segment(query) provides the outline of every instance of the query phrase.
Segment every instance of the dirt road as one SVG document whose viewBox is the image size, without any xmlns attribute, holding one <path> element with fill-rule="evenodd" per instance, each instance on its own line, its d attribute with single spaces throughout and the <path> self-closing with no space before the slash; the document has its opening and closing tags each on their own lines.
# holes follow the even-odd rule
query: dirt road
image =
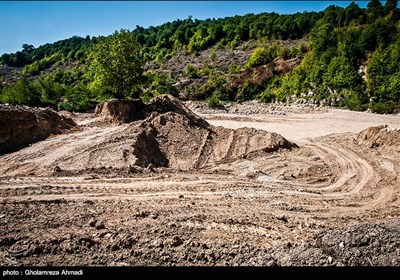
<svg viewBox="0 0 400 280">
<path fill-rule="evenodd" d="M 220 114 L 199 114 L 211 124 L 217 126 L 222 126 L 235 129 L 241 127 L 252 127 L 278 133 L 290 140 L 297 141 L 309 138 L 324 136 L 335 133 L 357 133 L 366 128 L 386 124 L 396 127 L 400 127 L 400 117 L 397 115 L 382 115 L 363 112 L 358 112 L 336 109 L 326 109 L 322 111 L 307 113 L 291 113 L 289 112 L 285 115 L 254 115 Z"/>
<path fill-rule="evenodd" d="M 356 142 L 356 133 L 368 127 L 384 124 L 400 127 L 400 117 L 331 109 L 317 112 L 303 112 L 299 110 L 281 115 L 258 114 L 254 115 L 197 113 L 211 124 L 230 128 L 249 127 L 276 132 L 298 144 L 298 148 L 273 152 L 187 170 L 174 168 L 145 168 L 139 172 L 130 172 L 110 166 L 95 172 L 85 169 L 85 162 L 72 162 L 76 155 L 113 137 L 128 125 L 106 127 L 90 125 L 95 120 L 88 117 L 76 121 L 82 125 L 82 130 L 55 136 L 14 153 L 0 157 L 0 215 L 2 222 L 0 226 L 1 265 L 222 265 L 400 265 L 400 227 L 399 223 L 400 167 L 399 146 L 371 148 Z M 68 168 L 67 163 L 79 167 L 83 172 L 71 174 L 53 172 L 56 165 L 63 170 Z"/>
</svg>

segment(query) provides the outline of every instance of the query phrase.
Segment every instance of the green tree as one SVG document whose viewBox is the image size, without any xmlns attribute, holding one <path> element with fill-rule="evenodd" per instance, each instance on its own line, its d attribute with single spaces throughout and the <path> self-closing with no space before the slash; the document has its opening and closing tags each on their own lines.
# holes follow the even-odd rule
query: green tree
<svg viewBox="0 0 400 280">
<path fill-rule="evenodd" d="M 397 8 L 398 2 L 398 0 L 387 0 L 384 6 L 385 13 L 387 14 L 391 11 L 393 11 Z"/>
<path fill-rule="evenodd" d="M 27 52 L 30 52 L 34 50 L 36 48 L 32 45 L 26 44 L 23 44 L 22 47 L 23 50 Z"/>
<path fill-rule="evenodd" d="M 103 93 L 107 94 L 119 99 L 126 97 L 138 98 L 141 93 L 141 85 L 143 82 L 143 61 L 140 55 L 140 47 L 135 41 L 135 36 L 127 30 L 122 29 L 118 32 L 117 30 L 111 37 L 102 38 L 92 51 L 90 55 L 91 61 L 89 72 L 93 77 L 93 82 L 91 86 L 94 90 L 99 90 Z"/>
<path fill-rule="evenodd" d="M 382 15 L 383 9 L 381 2 L 378 0 L 370 0 L 370 1 L 367 5 L 367 10 L 368 16 L 371 22 L 372 22 Z"/>
</svg>

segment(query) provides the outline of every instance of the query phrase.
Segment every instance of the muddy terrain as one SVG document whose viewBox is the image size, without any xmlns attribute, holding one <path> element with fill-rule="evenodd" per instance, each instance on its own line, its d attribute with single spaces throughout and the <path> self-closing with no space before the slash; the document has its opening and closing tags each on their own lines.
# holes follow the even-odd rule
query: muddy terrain
<svg viewBox="0 0 400 280">
<path fill-rule="evenodd" d="M 149 104 L 137 107 L 138 112 L 127 119 L 119 116 L 113 121 L 112 110 L 98 109 L 96 114 L 68 114 L 78 125 L 13 152 L 0 156 L 0 265 L 106 265 L 127 266 L 144 265 L 169 266 L 173 265 L 272 266 L 304 265 L 319 266 L 383 265 L 400 266 L 400 201 L 400 115 L 381 115 L 301 105 L 265 104 L 254 102 L 228 105 L 212 110 L 199 103 L 187 102 L 186 106 L 173 98 L 162 96 Z"/>
</svg>

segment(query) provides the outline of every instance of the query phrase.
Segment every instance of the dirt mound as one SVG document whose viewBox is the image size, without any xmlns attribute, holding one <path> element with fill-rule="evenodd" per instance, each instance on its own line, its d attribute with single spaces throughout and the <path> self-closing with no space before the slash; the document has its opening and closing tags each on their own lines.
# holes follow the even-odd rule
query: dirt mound
<svg viewBox="0 0 400 280">
<path fill-rule="evenodd" d="M 213 166 L 219 164 L 233 161 L 242 158 L 247 158 L 253 156 L 258 153 L 263 153 L 275 151 L 281 148 L 285 148 L 289 149 L 295 145 L 288 141 L 278 134 L 249 128 L 242 128 L 234 130 L 221 127 L 205 126 L 192 126 L 189 119 L 185 116 L 174 112 L 170 112 L 156 116 L 151 119 L 151 125 L 157 133 L 156 138 L 159 144 L 160 148 L 168 158 L 169 162 L 169 167 L 181 169 L 194 169 Z"/>
<path fill-rule="evenodd" d="M 207 127 L 208 123 L 204 120 L 200 118 L 190 110 L 180 101 L 176 98 L 170 95 L 161 95 L 151 100 L 146 106 L 140 99 L 134 100 L 124 100 L 120 101 L 115 99 L 109 100 L 103 103 L 97 105 L 94 114 L 101 119 L 102 122 L 109 123 L 116 123 L 120 124 L 134 122 L 132 121 L 142 120 L 148 117 L 170 112 L 174 112 L 185 117 L 189 121 L 189 125 L 194 126 Z"/>
<path fill-rule="evenodd" d="M 113 170 L 140 170 L 148 167 L 153 168 L 164 167 L 182 170 L 196 169 L 213 166 L 220 164 L 271 152 L 280 149 L 289 149 L 296 146 L 278 134 L 255 129 L 245 128 L 234 130 L 221 127 L 213 127 L 185 107 L 180 101 L 173 97 L 164 95 L 156 98 L 144 107 L 143 115 L 147 118 L 112 128 L 112 133 L 105 135 L 103 139 L 94 145 L 78 147 L 66 157 L 57 159 L 53 165 L 57 165 L 63 170 L 83 170 L 92 171 L 108 169 Z"/>
<path fill-rule="evenodd" d="M 140 99 L 134 100 L 124 100 L 120 101 L 115 99 L 113 99 L 97 105 L 94 114 L 99 117 L 100 117 L 102 121 L 110 123 L 126 123 L 134 121 L 142 118 L 143 114 L 144 104 Z"/>
<path fill-rule="evenodd" d="M 144 116 L 150 116 L 155 113 L 157 114 L 161 114 L 169 112 L 173 112 L 180 115 L 184 116 L 188 121 L 189 126 L 197 126 L 203 128 L 210 126 L 206 121 L 198 116 L 189 109 L 178 99 L 170 95 L 161 95 L 151 100 L 144 110 Z"/>
<path fill-rule="evenodd" d="M 0 105 L 0 155 L 17 150 L 35 142 L 46 139 L 49 135 L 61 133 L 77 125 L 71 118 L 60 115 L 51 109 L 37 108 L 33 108 L 18 106 Z"/>
<path fill-rule="evenodd" d="M 380 126 L 367 128 L 359 133 L 356 138 L 359 144 L 363 144 L 369 146 L 370 148 L 384 146 L 393 146 L 399 144 L 398 139 L 400 139 L 400 128 L 394 128 L 390 127 L 387 125 L 382 125 Z"/>
</svg>

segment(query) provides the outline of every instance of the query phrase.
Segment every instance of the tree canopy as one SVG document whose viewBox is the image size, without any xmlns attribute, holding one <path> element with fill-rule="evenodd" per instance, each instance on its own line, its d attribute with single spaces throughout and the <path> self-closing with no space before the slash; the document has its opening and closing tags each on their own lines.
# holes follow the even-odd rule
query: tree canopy
<svg viewBox="0 0 400 280">
<path fill-rule="evenodd" d="M 141 90 L 140 86 L 143 81 L 143 61 L 140 52 L 140 46 L 135 42 L 135 38 L 133 34 L 126 30 L 122 29 L 116 32 L 111 36 L 101 38 L 98 43 L 94 46 L 92 51 L 89 56 L 91 62 L 89 68 L 89 75 L 93 75 L 93 81 L 91 85 L 95 90 L 112 96 L 117 98 L 132 97 L 139 98 Z"/>
</svg>

